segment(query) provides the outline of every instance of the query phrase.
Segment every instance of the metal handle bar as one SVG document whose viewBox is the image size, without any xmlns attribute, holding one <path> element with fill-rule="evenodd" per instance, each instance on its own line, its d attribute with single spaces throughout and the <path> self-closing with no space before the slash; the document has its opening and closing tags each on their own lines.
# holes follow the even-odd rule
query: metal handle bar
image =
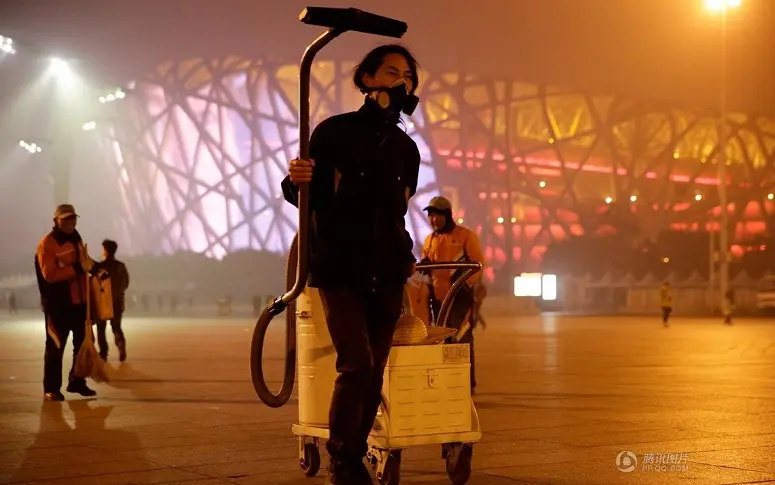
<svg viewBox="0 0 775 485">
<path fill-rule="evenodd" d="M 416 270 L 421 271 L 428 270 L 465 269 L 461 276 L 454 282 L 441 304 L 436 325 L 442 327 L 446 327 L 449 316 L 450 309 L 455 296 L 470 277 L 483 269 L 483 264 L 475 262 L 439 262 L 435 263 L 417 263 Z"/>
<path fill-rule="evenodd" d="M 476 272 L 482 270 L 482 264 L 475 262 L 433 262 L 431 263 L 417 263 L 415 267 L 417 271 L 430 270 L 459 269 L 472 269 Z"/>
<path fill-rule="evenodd" d="M 267 310 L 271 316 L 276 316 L 283 312 L 302 292 L 307 282 L 309 256 L 310 183 L 299 184 L 298 202 L 299 218 L 297 240 L 298 238 L 298 255 L 296 279 L 291 289 L 281 296 L 275 299 Z M 309 159 L 310 127 L 310 81 L 312 64 L 316 54 L 344 31 L 337 29 L 330 29 L 318 37 L 305 51 L 300 64 L 299 105 L 299 156 L 303 159 Z"/>
</svg>

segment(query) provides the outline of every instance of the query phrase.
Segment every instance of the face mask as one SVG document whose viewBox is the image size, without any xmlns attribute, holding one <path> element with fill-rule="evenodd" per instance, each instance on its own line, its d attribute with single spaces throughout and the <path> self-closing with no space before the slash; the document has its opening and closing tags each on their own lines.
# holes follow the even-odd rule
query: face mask
<svg viewBox="0 0 775 485">
<path fill-rule="evenodd" d="M 419 98 L 413 94 L 410 93 L 409 88 L 405 81 L 400 81 L 390 88 L 379 88 L 372 91 L 372 98 L 382 108 L 396 114 L 400 112 L 410 115 L 414 112 L 419 102 Z"/>
</svg>

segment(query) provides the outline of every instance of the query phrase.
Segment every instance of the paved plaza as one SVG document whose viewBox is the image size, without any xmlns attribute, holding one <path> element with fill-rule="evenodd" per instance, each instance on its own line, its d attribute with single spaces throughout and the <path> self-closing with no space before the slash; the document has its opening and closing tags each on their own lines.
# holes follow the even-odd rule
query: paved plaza
<svg viewBox="0 0 775 485">
<path fill-rule="evenodd" d="M 672 327 L 664 330 L 658 318 L 546 316 L 491 320 L 487 329 L 477 334 L 478 392 L 475 399 L 485 434 L 474 450 L 472 485 L 531 483 L 595 484 L 620 483 L 709 484 L 775 483 L 775 320 L 738 320 L 733 327 L 722 326 L 719 320 L 676 318 Z M 71 394 L 65 403 L 43 402 L 41 381 L 44 329 L 40 314 L 28 313 L 15 318 L 0 316 L 0 483 L 148 484 L 167 483 L 323 484 L 325 475 L 305 479 L 297 464 L 297 444 L 289 431 L 298 411 L 294 400 L 282 409 L 269 409 L 256 400 L 249 380 L 248 355 L 253 318 L 126 318 L 129 360 L 121 366 L 111 354 L 112 383 L 92 385 L 100 393 L 96 399 L 77 399 Z M 449 484 L 437 446 L 405 450 L 401 483 Z M 283 325 L 278 321 L 270 335 L 270 371 L 279 379 Z"/>
</svg>

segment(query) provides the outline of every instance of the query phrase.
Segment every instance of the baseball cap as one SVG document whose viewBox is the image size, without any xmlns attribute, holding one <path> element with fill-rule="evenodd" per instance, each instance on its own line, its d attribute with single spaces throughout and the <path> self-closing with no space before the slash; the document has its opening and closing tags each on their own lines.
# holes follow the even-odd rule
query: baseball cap
<svg viewBox="0 0 775 485">
<path fill-rule="evenodd" d="M 61 204 L 56 207 L 54 218 L 57 219 L 62 219 L 67 218 L 72 216 L 79 217 L 72 204 Z"/>
<path fill-rule="evenodd" d="M 438 196 L 431 199 L 428 206 L 423 209 L 427 211 L 429 210 L 446 211 L 451 211 L 452 207 L 451 203 L 448 199 Z"/>
</svg>

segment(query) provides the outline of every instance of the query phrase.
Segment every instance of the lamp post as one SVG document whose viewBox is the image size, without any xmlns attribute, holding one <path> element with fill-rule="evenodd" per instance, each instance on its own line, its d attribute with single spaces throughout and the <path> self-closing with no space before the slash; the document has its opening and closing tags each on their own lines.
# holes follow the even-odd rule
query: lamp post
<svg viewBox="0 0 775 485">
<path fill-rule="evenodd" d="M 721 26 L 721 77 L 720 100 L 720 115 L 718 121 L 718 167 L 719 187 L 718 191 L 720 208 L 719 249 L 720 254 L 719 277 L 720 302 L 723 302 L 728 289 L 729 281 L 729 227 L 727 181 L 727 106 L 726 86 L 727 68 L 727 14 L 729 10 L 740 7 L 743 0 L 705 0 L 705 6 L 708 10 L 719 14 Z"/>
<path fill-rule="evenodd" d="M 71 172 L 75 150 L 75 139 L 79 132 L 79 125 L 85 132 L 97 128 L 96 120 L 83 123 L 87 118 L 86 113 L 91 111 L 98 100 L 100 104 L 110 103 L 125 99 L 132 91 L 121 88 L 102 89 L 99 98 L 95 93 L 95 87 L 82 78 L 74 67 L 78 65 L 89 64 L 94 68 L 99 67 L 84 59 L 51 57 L 49 61 L 47 76 L 56 83 L 57 92 L 53 99 L 50 116 L 53 120 L 52 132 L 42 148 L 51 158 L 51 177 L 54 190 L 54 204 L 70 202 L 71 192 Z M 45 50 L 26 41 L 18 45 L 16 41 L 6 36 L 0 35 L 0 57 L 17 53 L 17 49 L 23 55 L 34 58 L 46 56 Z M 33 153 L 41 152 L 41 147 L 23 140 L 21 147 Z"/>
</svg>

